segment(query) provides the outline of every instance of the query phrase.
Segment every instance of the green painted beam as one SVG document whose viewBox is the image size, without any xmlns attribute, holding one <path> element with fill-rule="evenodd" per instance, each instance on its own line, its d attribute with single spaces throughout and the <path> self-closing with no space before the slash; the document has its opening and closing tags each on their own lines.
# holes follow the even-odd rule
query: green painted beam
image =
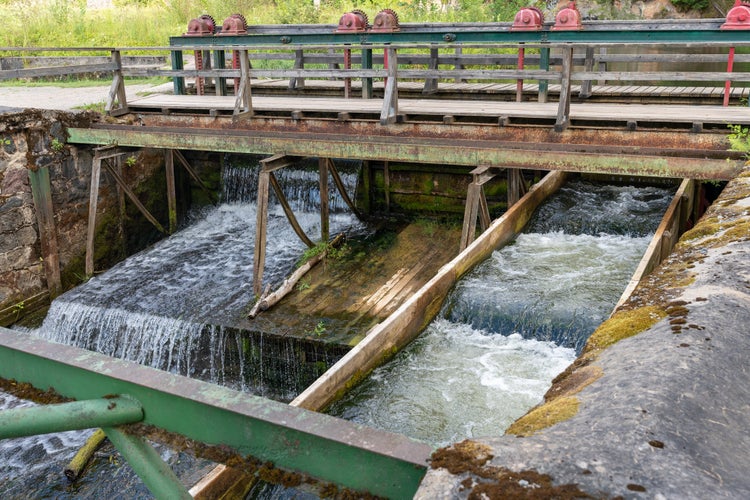
<svg viewBox="0 0 750 500">
<path fill-rule="evenodd" d="M 275 154 L 368 160 L 382 160 L 443 165 L 490 166 L 591 173 L 602 173 L 654 177 L 729 180 L 742 170 L 742 161 L 704 158 L 665 157 L 596 153 L 578 153 L 537 150 L 532 142 L 527 149 L 509 149 L 489 141 L 456 140 L 437 142 L 433 139 L 371 136 L 367 137 L 330 134 L 320 134 L 304 137 L 299 134 L 278 132 L 270 133 L 200 129 L 150 129 L 146 127 L 123 128 L 68 128 L 69 143 L 98 145 L 105 144 L 133 147 L 145 147 L 254 154 Z"/>
<path fill-rule="evenodd" d="M 25 334 L 0 328 L 0 377 L 29 383 L 42 390 L 52 388 L 63 396 L 79 399 L 95 399 L 107 394 L 128 394 L 140 401 L 144 409 L 143 422 L 212 445 L 228 445 L 244 456 L 251 455 L 265 461 L 349 488 L 391 498 L 412 498 L 425 472 L 431 449 L 406 437 L 374 429 L 204 382 L 175 375 L 77 348 L 53 343 Z"/>
<path fill-rule="evenodd" d="M 104 427 L 103 430 L 109 439 L 125 458 L 127 462 L 157 499 L 184 500 L 189 500 L 193 498 L 168 465 L 161 458 L 154 448 L 142 437 L 128 433 L 126 429 L 114 427 Z"/>
<path fill-rule="evenodd" d="M 119 425 L 140 422 L 143 418 L 143 408 L 137 400 L 127 396 L 120 396 L 109 398 L 104 398 L 49 405 L 18 408 L 0 411 L 0 439 L 12 438 L 67 431 Z"/>
<path fill-rule="evenodd" d="M 309 45 L 429 43 L 545 43 L 549 42 L 598 43 L 750 43 L 750 30 L 720 30 L 723 19 L 710 20 L 671 22 L 596 22 L 584 23 L 583 29 L 554 31 L 549 23 L 540 31 L 511 31 L 511 23 L 437 23 L 421 25 L 403 25 L 399 31 L 391 33 L 335 33 L 335 26 L 320 25 L 266 26 L 258 30 L 251 29 L 247 35 L 175 36 L 168 39 L 171 47 L 279 45 Z"/>
</svg>

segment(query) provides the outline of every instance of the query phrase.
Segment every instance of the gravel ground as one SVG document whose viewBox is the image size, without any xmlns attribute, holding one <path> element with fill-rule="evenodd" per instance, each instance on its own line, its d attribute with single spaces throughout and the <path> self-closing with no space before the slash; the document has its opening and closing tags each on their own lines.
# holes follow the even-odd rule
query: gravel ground
<svg viewBox="0 0 750 500">
<path fill-rule="evenodd" d="M 51 86 L 39 87 L 0 87 L 0 112 L 16 109 L 34 108 L 38 109 L 73 110 L 80 109 L 84 106 L 97 103 L 106 102 L 109 90 L 109 85 L 92 87 L 64 88 Z M 128 99 L 132 99 L 143 93 L 172 92 L 172 83 L 167 83 L 156 86 L 149 84 L 126 85 L 126 94 Z"/>
</svg>

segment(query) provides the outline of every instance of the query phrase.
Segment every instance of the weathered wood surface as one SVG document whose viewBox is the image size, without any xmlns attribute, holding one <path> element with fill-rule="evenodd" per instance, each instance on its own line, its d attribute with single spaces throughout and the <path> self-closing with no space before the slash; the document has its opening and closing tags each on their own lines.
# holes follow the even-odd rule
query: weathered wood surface
<svg viewBox="0 0 750 500">
<path fill-rule="evenodd" d="M 652 272 L 671 252 L 685 228 L 688 216 L 693 210 L 695 199 L 696 181 L 689 179 L 683 179 L 654 234 L 651 241 L 621 297 L 613 310 L 614 311 L 627 301 L 642 279 Z"/>
<path fill-rule="evenodd" d="M 289 404 L 320 411 L 342 395 L 351 381 L 365 376 L 413 339 L 425 328 L 438 312 L 445 297 L 455 282 L 468 271 L 488 256 L 498 247 L 508 242 L 520 231 L 531 216 L 535 208 L 550 194 L 555 191 L 563 184 L 566 174 L 562 172 L 554 172 L 549 174 L 540 182 L 531 188 L 521 201 L 512 207 L 464 251 L 440 269 L 438 273 L 416 293 L 410 296 L 394 313 L 368 331 L 364 339 L 345 356 Z"/>
<path fill-rule="evenodd" d="M 698 106 L 684 105 L 591 103 L 572 103 L 569 109 L 569 120 L 619 121 L 692 123 L 696 122 L 720 124 L 750 124 L 750 112 L 747 107 Z M 558 114 L 558 103 L 483 101 L 467 100 L 413 99 L 398 99 L 397 114 L 408 115 L 459 116 L 537 118 L 554 120 Z M 347 110 L 356 113 L 380 114 L 382 107 L 382 99 L 349 99 L 325 97 L 293 97 L 253 96 L 253 111 L 280 112 L 304 111 L 322 113 Z M 215 110 L 234 110 L 234 98 L 221 96 L 152 95 L 130 101 L 130 109 Z"/>
</svg>

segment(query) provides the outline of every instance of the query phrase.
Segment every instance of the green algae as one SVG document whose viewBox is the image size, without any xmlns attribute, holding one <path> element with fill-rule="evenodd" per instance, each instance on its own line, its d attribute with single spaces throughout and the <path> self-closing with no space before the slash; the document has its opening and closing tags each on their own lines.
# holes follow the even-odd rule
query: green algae
<svg viewBox="0 0 750 500">
<path fill-rule="evenodd" d="M 530 436 L 541 430 L 571 418 L 578 413 L 580 402 L 578 398 L 574 396 L 566 396 L 557 398 L 533 409 L 525 415 L 517 420 L 507 429 L 506 434 L 510 434 L 518 436 Z"/>
<path fill-rule="evenodd" d="M 656 306 L 647 306 L 627 311 L 619 311 L 606 321 L 599 326 L 590 337 L 584 349 L 584 354 L 604 349 L 624 339 L 635 335 L 648 329 L 662 319 L 668 315 L 665 310 Z"/>
</svg>

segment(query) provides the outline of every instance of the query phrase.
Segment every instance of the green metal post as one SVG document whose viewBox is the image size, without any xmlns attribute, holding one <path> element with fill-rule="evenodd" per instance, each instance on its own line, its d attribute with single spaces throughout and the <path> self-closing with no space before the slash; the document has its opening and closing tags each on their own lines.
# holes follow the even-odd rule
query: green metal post
<svg viewBox="0 0 750 500">
<path fill-rule="evenodd" d="M 85 429 L 134 423 L 142 421 L 144 417 L 143 408 L 138 400 L 126 396 L 87 400 L 51 405 L 28 407 L 4 410 L 0 414 L 0 439 L 20 437 L 64 431 Z"/>
<path fill-rule="evenodd" d="M 126 459 L 128 463 L 157 499 L 192 499 L 186 488 L 179 480 L 169 466 L 165 463 L 154 449 L 144 438 L 125 432 L 122 428 L 104 427 L 104 431 L 110 440 Z"/>
<path fill-rule="evenodd" d="M 373 82 L 372 78 L 364 78 L 362 81 L 362 99 L 371 99 L 373 92 Z M 363 49 L 361 59 L 362 69 L 372 69 L 372 49 Z"/>
<path fill-rule="evenodd" d="M 548 71 L 550 66 L 550 48 L 540 48 L 540 67 L 539 69 Z M 541 103 L 547 102 L 548 96 L 548 81 L 544 80 L 539 82 L 538 101 Z"/>
<path fill-rule="evenodd" d="M 172 70 L 184 70 L 183 54 L 182 50 L 172 50 L 171 53 Z M 185 91 L 185 81 L 184 77 L 173 77 L 174 93 L 176 95 L 184 95 Z"/>
</svg>

